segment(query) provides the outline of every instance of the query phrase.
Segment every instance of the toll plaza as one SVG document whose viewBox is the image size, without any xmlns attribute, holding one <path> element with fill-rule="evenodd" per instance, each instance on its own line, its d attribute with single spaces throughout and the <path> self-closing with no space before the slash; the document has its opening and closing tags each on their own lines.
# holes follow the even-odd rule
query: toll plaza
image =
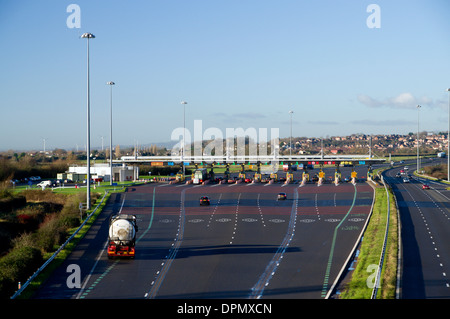
<svg viewBox="0 0 450 319">
<path fill-rule="evenodd" d="M 385 162 L 385 159 L 373 158 L 368 155 L 362 155 L 310 156 L 300 155 L 278 156 L 269 155 L 267 156 L 187 156 L 183 157 L 177 156 L 124 156 L 119 160 L 113 160 L 113 163 L 124 163 L 142 164 L 149 163 L 153 166 L 169 166 L 180 165 L 180 167 L 187 166 L 194 166 L 197 170 L 200 166 L 208 168 L 210 177 L 214 178 L 214 168 L 221 167 L 225 167 L 224 175 L 224 179 L 230 179 L 230 166 L 240 166 L 238 174 L 238 178 L 243 180 L 251 178 L 253 182 L 261 182 L 263 174 L 270 175 L 270 179 L 275 182 L 281 179 L 288 183 L 294 182 L 293 171 L 301 170 L 301 183 L 304 184 L 312 180 L 320 185 L 325 181 L 327 177 L 323 168 L 326 167 L 334 167 L 334 183 L 337 185 L 341 182 L 342 176 L 340 171 L 340 167 L 351 167 L 351 178 L 354 183 L 357 178 L 357 172 L 354 170 L 355 166 L 367 166 L 367 176 L 369 180 L 373 177 L 372 166 L 373 164 Z M 175 179 L 179 182 L 184 182 L 185 178 L 181 168 Z M 315 168 L 319 168 L 319 173 L 311 177 L 310 171 Z M 250 167 L 253 174 L 245 171 L 245 166 Z M 278 175 L 281 167 L 286 177 Z"/>
</svg>

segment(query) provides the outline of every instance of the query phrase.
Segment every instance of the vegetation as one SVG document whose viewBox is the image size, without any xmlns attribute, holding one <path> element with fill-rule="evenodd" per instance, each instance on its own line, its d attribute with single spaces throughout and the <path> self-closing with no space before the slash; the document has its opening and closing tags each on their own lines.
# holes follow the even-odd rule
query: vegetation
<svg viewBox="0 0 450 319">
<path fill-rule="evenodd" d="M 65 241 L 71 229 L 80 226 L 79 202 L 85 201 L 84 193 L 79 193 L 70 195 L 54 193 L 50 190 L 27 190 L 17 194 L 10 191 L 4 182 L 0 189 L 0 243 L 0 298 L 9 298 L 17 288 L 19 282 L 25 282 L 30 275 L 42 264 L 44 259 Z M 100 194 L 92 193 L 92 202 L 94 203 Z"/>
<path fill-rule="evenodd" d="M 426 166 L 423 168 L 425 175 L 427 175 L 438 179 L 442 179 L 446 180 L 447 178 L 447 165 L 445 164 L 442 164 L 438 165 L 430 166 Z"/>
<path fill-rule="evenodd" d="M 345 285 L 340 294 L 340 298 L 345 299 L 370 299 L 372 293 L 372 289 L 367 283 L 373 283 L 375 276 L 373 265 L 378 265 L 380 259 L 385 233 L 387 217 L 387 196 L 384 187 L 380 187 L 375 189 L 375 201 L 371 218 L 364 235 L 355 269 L 352 275 L 351 281 Z M 381 276 L 380 287 L 378 290 L 377 298 L 386 299 L 394 299 L 395 295 L 397 268 L 398 244 L 398 233 L 397 212 L 393 193 L 389 189 L 390 204 L 390 213 L 389 230 L 384 262 Z"/>
</svg>

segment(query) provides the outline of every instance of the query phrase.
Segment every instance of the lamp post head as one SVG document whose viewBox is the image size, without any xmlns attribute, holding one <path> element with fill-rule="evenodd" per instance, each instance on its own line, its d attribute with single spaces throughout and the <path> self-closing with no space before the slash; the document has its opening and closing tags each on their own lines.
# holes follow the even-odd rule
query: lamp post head
<svg viewBox="0 0 450 319">
<path fill-rule="evenodd" d="M 446 91 L 449 92 L 450 92 L 450 88 L 447 88 Z"/>
<path fill-rule="evenodd" d="M 184 105 L 188 103 L 186 101 L 182 101 L 181 104 L 185 104 Z"/>
<path fill-rule="evenodd" d="M 105 84 L 109 85 L 114 85 L 116 84 L 112 81 L 110 81 Z"/>
<path fill-rule="evenodd" d="M 85 33 L 81 35 L 81 38 L 95 38 L 95 36 L 91 33 Z"/>
<path fill-rule="evenodd" d="M 422 107 L 419 105 L 417 105 L 418 110 L 420 108 Z"/>
</svg>

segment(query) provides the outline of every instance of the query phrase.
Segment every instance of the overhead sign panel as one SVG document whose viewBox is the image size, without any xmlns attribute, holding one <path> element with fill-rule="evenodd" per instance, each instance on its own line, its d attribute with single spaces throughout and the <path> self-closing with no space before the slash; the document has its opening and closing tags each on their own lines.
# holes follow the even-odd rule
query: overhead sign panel
<svg viewBox="0 0 450 319">
<path fill-rule="evenodd" d="M 151 166 L 164 166 L 164 162 L 151 162 Z"/>
</svg>

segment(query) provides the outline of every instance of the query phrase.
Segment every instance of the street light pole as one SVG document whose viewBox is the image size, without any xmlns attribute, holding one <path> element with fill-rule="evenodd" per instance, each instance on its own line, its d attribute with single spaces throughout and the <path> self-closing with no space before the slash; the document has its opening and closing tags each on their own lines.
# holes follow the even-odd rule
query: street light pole
<svg viewBox="0 0 450 319">
<path fill-rule="evenodd" d="M 418 118 L 417 125 L 417 172 L 418 174 L 420 170 L 420 166 L 419 149 L 419 111 L 421 107 L 420 105 L 417 105 L 417 114 Z"/>
<path fill-rule="evenodd" d="M 449 88 L 445 91 L 449 92 L 448 112 L 448 130 L 447 141 L 448 145 L 447 152 L 447 170 L 448 172 L 447 177 L 447 181 L 450 182 L 450 88 Z"/>
<path fill-rule="evenodd" d="M 110 183 L 111 187 L 113 183 L 113 170 L 112 159 L 113 161 L 112 152 L 112 88 L 115 83 L 111 81 L 110 81 L 105 84 L 110 85 Z"/>
<path fill-rule="evenodd" d="M 291 110 L 289 111 L 290 117 L 290 156 L 292 156 L 292 114 L 295 113 Z"/>
<path fill-rule="evenodd" d="M 85 33 L 80 37 L 82 38 L 86 38 L 87 40 L 87 150 L 86 148 L 87 156 L 87 180 L 86 178 L 87 186 L 87 194 L 86 198 L 87 202 L 87 210 L 91 209 L 90 208 L 90 94 L 89 59 L 89 39 L 94 38 L 96 37 L 93 34 L 89 33 Z"/>
<path fill-rule="evenodd" d="M 186 101 L 182 101 L 181 103 L 183 106 L 183 143 L 182 158 L 183 176 L 184 179 L 185 175 L 185 167 L 184 163 L 185 147 L 186 146 L 185 143 L 186 128 L 185 121 L 185 106 L 187 103 Z"/>
</svg>

